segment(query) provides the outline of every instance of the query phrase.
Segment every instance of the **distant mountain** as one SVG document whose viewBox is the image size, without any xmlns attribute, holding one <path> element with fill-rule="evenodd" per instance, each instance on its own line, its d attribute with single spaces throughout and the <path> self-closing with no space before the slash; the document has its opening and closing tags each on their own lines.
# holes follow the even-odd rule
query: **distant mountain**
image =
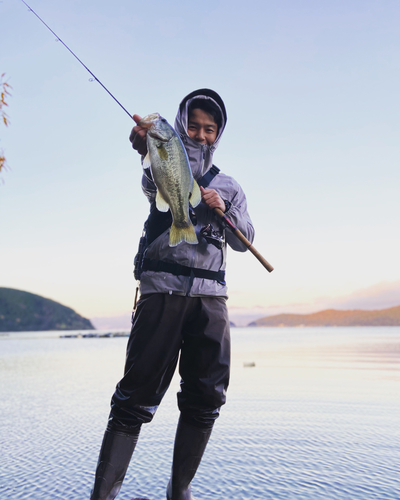
<svg viewBox="0 0 400 500">
<path fill-rule="evenodd" d="M 0 287 L 0 332 L 60 330 L 85 330 L 94 328 L 90 321 L 75 313 L 72 309 L 54 301 L 31 293 L 14 289 Z"/>
<path fill-rule="evenodd" d="M 250 323 L 248 326 L 273 327 L 289 327 L 312 326 L 400 326 L 400 306 L 379 310 L 340 310 L 330 309 L 310 314 L 281 314 L 264 317 Z"/>
</svg>

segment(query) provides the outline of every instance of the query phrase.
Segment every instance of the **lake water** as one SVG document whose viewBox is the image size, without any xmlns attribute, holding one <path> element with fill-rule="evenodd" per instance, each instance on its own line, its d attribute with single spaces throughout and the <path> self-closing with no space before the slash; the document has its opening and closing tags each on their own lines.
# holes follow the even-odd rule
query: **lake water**
<svg viewBox="0 0 400 500">
<path fill-rule="evenodd" d="M 232 374 L 227 403 L 222 410 L 197 475 L 193 482 L 193 492 L 198 500 L 336 499 L 359 500 L 400 499 L 400 329 L 396 327 L 358 328 L 232 328 Z M 0 335 L 0 499 L 77 500 L 89 498 L 100 445 L 108 416 L 110 396 L 123 371 L 126 338 L 96 338 L 60 339 L 55 331 Z M 145 496 L 153 500 L 165 500 L 165 487 L 168 482 L 176 423 L 179 415 L 175 402 L 180 378 L 176 376 L 152 423 L 144 427 L 118 499 L 129 500 L 135 496 Z"/>
</svg>

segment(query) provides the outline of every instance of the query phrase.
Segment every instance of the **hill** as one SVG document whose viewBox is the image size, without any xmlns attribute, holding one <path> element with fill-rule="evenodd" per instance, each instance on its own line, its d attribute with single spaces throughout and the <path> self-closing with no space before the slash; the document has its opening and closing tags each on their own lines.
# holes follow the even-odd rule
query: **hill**
<svg viewBox="0 0 400 500">
<path fill-rule="evenodd" d="M 72 330 L 95 329 L 90 321 L 84 318 L 68 307 L 62 305 L 52 300 L 27 292 L 9 288 L 0 287 L 0 332 L 59 330 Z"/>
<path fill-rule="evenodd" d="M 381 310 L 340 310 L 330 309 L 310 314 L 282 314 L 264 317 L 250 323 L 248 326 L 277 327 L 323 326 L 400 326 L 400 306 L 390 308 Z"/>
</svg>

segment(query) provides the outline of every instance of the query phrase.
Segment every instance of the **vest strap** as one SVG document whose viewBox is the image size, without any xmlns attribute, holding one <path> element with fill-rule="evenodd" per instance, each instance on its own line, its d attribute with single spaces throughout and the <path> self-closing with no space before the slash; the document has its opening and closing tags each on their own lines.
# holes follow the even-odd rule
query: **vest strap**
<svg viewBox="0 0 400 500">
<path fill-rule="evenodd" d="M 212 165 L 212 167 L 197 181 L 199 186 L 206 188 L 217 174 L 220 172 L 220 169 L 214 165 Z"/>
<path fill-rule="evenodd" d="M 159 272 L 166 272 L 178 276 L 189 276 L 206 279 L 214 280 L 225 286 L 225 271 L 213 271 L 185 266 L 177 263 L 144 258 L 143 261 L 143 271 L 149 270 Z"/>
</svg>

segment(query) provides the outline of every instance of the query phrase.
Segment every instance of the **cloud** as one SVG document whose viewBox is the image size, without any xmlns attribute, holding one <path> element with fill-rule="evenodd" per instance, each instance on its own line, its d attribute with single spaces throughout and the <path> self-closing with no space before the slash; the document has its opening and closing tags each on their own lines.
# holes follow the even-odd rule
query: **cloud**
<svg viewBox="0 0 400 500">
<path fill-rule="evenodd" d="M 364 309 L 368 310 L 379 309 L 383 309 L 400 305 L 400 280 L 392 282 L 382 282 L 372 286 L 358 290 L 342 298 L 338 299 L 332 301 L 332 307 L 335 307 L 339 309 Z"/>
</svg>

